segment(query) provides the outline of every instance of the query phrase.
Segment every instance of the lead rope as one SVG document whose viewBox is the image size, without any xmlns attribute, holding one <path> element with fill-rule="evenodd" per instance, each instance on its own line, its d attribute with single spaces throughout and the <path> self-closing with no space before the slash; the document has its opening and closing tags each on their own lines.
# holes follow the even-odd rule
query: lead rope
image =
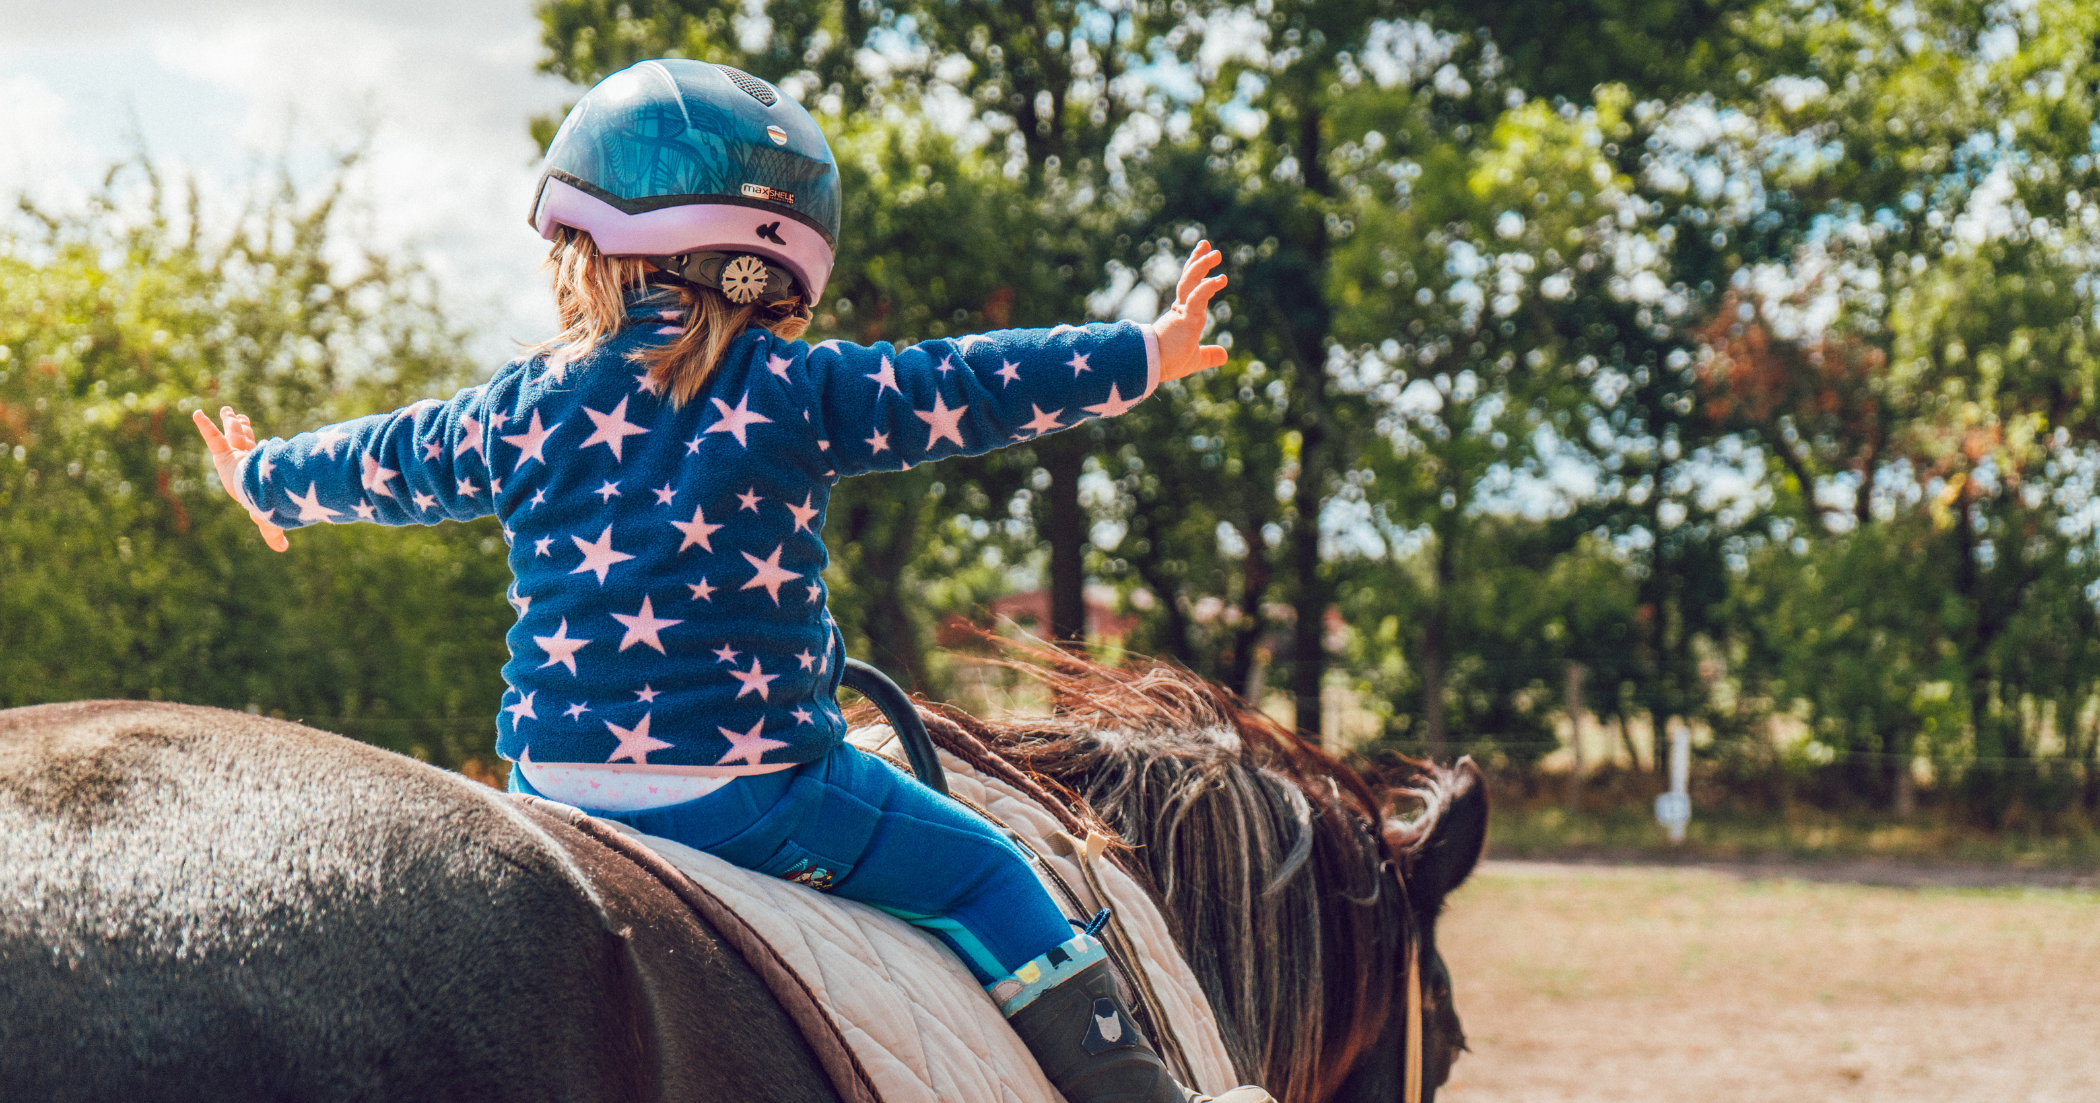
<svg viewBox="0 0 2100 1103">
<path fill-rule="evenodd" d="M 1422 994 L 1419 961 L 1419 940 L 1410 933 L 1408 945 L 1406 1015 L 1405 1023 L 1404 1096 L 1405 1103 L 1421 1103 L 1423 1088 L 1423 1049 Z"/>
</svg>

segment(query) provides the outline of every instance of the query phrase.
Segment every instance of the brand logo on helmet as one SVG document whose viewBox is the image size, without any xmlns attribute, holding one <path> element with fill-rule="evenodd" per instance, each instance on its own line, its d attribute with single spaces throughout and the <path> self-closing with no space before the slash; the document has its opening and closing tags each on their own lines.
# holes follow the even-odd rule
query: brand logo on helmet
<svg viewBox="0 0 2100 1103">
<path fill-rule="evenodd" d="M 786 245 L 785 241 L 778 235 L 777 230 L 781 223 L 778 220 L 770 223 L 760 224 L 756 229 L 757 236 L 762 239 L 780 245 Z"/>
<path fill-rule="evenodd" d="M 767 136 L 777 145 L 783 146 L 787 143 L 788 137 L 784 129 L 776 125 L 769 125 L 766 129 Z"/>
<path fill-rule="evenodd" d="M 793 206 L 795 200 L 794 193 L 753 183 L 744 183 L 741 187 L 742 194 L 747 197 L 771 201 Z"/>
</svg>

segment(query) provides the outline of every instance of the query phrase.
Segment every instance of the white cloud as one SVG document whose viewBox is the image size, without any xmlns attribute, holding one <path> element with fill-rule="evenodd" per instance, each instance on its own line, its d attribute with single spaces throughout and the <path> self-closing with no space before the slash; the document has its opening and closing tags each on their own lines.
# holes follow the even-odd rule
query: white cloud
<svg viewBox="0 0 2100 1103">
<path fill-rule="evenodd" d="M 0 25 L 8 25 L 10 42 L 0 54 L 0 193 L 92 184 L 106 165 L 144 145 L 160 163 L 194 174 L 211 190 L 228 193 L 252 182 L 256 167 L 282 156 L 307 183 L 326 173 L 335 153 L 362 147 L 365 156 L 349 183 L 367 240 L 385 249 L 412 248 L 439 278 L 457 323 L 477 334 L 476 350 L 493 362 L 510 355 L 512 338 L 536 339 L 551 330 L 551 307 L 537 263 L 545 247 L 526 225 L 536 152 L 525 129 L 531 115 L 555 110 L 578 93 L 562 82 L 535 73 L 539 27 L 523 1 L 447 3 L 218 0 L 179 8 L 121 0 L 91 20 L 51 17 L 51 8 L 0 0 Z"/>
<path fill-rule="evenodd" d="M 26 74 L 0 77 L 0 193 L 22 194 L 39 203 L 70 203 L 86 193 L 84 184 L 98 162 L 93 149 L 73 135 L 68 103 L 40 77 Z"/>
</svg>

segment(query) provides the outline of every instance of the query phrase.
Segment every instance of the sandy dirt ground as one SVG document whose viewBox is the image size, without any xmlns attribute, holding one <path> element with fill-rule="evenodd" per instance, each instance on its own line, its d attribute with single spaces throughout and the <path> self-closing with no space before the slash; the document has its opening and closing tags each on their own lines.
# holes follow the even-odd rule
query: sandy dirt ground
<svg viewBox="0 0 2100 1103">
<path fill-rule="evenodd" d="M 1438 1099 L 1442 1103 L 1560 1103 L 1564 1101 L 1770 1103 L 1965 1101 L 2000 1103 L 2100 1102 L 2100 894 L 2065 888 L 1890 888 L 1743 875 L 1723 870 L 1488 862 L 1454 898 L 1438 930 L 1471 1046 Z"/>
</svg>

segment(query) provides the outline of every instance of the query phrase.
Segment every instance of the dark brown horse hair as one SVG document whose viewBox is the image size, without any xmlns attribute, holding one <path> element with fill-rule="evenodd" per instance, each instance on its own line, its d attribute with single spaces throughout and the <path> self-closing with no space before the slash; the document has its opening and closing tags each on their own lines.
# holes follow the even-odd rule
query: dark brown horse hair
<svg viewBox="0 0 2100 1103">
<path fill-rule="evenodd" d="M 1405 939 L 1417 918 L 1387 874 L 1407 868 L 1463 785 L 1454 770 L 1408 761 L 1413 779 L 1387 796 L 1420 803 L 1414 816 L 1398 820 L 1360 774 L 1220 687 L 1170 663 L 1147 660 L 1115 669 L 1053 646 L 998 641 L 1006 655 L 981 661 L 1019 671 L 1046 686 L 1052 698 L 1051 716 L 981 719 L 950 706 L 922 701 L 933 741 L 965 761 L 1037 798 L 1075 836 L 1100 823 L 1120 835 L 1130 849 L 1112 854 L 1160 898 L 1179 945 L 1211 1002 L 1237 1073 L 1288 1103 L 1312 1103 L 1329 1098 L 1398 1011 Z"/>
</svg>

